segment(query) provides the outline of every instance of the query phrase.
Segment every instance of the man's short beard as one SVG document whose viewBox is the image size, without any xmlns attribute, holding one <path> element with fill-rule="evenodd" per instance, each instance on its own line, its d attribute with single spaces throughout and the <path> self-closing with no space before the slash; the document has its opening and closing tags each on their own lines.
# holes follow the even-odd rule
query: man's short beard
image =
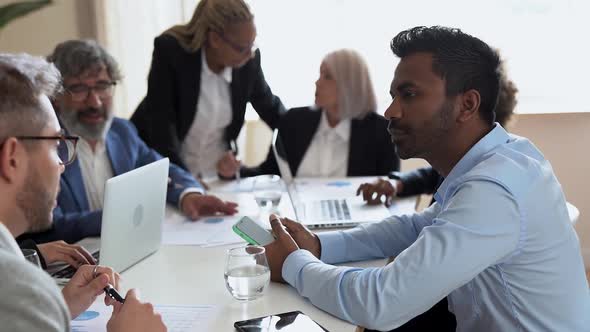
<svg viewBox="0 0 590 332">
<path fill-rule="evenodd" d="M 16 197 L 16 203 L 23 213 L 29 226 L 29 232 L 37 232 L 46 230 L 51 227 L 52 222 L 51 217 L 55 198 L 54 193 L 43 187 L 43 180 L 39 172 L 31 168 L 24 185 Z"/>
</svg>

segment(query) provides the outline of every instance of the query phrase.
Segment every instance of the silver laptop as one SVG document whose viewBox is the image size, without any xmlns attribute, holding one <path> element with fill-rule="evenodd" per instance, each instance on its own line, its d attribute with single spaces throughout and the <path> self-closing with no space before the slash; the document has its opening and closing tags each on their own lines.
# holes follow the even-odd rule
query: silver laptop
<svg viewBox="0 0 590 332">
<path fill-rule="evenodd" d="M 98 259 L 101 265 L 110 267 L 118 272 L 122 272 L 159 249 L 162 242 L 162 224 L 165 216 L 166 196 L 168 183 L 169 161 L 167 157 L 152 163 L 112 178 L 106 181 L 102 217 L 101 239 L 93 238 L 85 239 L 79 242 Z M 61 279 L 69 279 L 76 270 L 71 267 L 62 268 L 48 270 L 52 276 Z M 100 251 L 95 250 L 100 247 Z"/>
<path fill-rule="evenodd" d="M 272 140 L 272 149 L 282 178 L 286 185 L 289 197 L 290 197 L 297 220 L 301 222 L 310 228 L 332 228 L 353 227 L 363 223 L 374 222 L 378 222 L 391 215 L 388 210 L 384 205 L 378 205 L 370 206 L 364 203 L 361 197 L 352 198 L 353 193 L 349 193 L 350 188 L 344 187 L 341 189 L 344 191 L 342 197 L 337 198 L 313 199 L 315 198 L 307 199 L 301 197 L 297 189 L 297 185 L 291 171 L 287 160 L 286 151 L 282 142 L 278 129 L 274 129 Z"/>
</svg>

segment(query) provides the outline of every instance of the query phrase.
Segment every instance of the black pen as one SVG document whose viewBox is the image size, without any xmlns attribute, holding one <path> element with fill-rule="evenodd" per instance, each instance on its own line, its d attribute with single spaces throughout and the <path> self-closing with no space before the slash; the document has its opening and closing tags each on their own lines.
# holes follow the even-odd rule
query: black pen
<svg viewBox="0 0 590 332">
<path fill-rule="evenodd" d="M 115 300 L 123 304 L 125 301 L 125 299 L 119 294 L 115 288 L 113 288 L 109 283 L 104 289 L 105 293 L 114 300 Z"/>
<path fill-rule="evenodd" d="M 103 288 L 103 289 L 108 296 L 114 300 L 124 304 L 125 300 L 115 289 L 109 284 Z M 98 275 L 97 271 L 98 269 L 98 265 L 95 265 L 93 272 L 93 278 L 96 278 Z"/>
</svg>

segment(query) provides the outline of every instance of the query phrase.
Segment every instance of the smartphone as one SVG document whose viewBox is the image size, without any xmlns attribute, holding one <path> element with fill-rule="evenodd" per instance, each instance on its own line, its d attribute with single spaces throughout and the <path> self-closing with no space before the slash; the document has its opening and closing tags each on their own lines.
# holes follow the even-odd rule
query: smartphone
<svg viewBox="0 0 590 332">
<path fill-rule="evenodd" d="M 241 332 L 292 331 L 321 332 L 327 332 L 327 330 L 300 311 L 294 311 L 263 317 L 242 321 L 235 322 L 234 326 L 236 330 Z"/>
<path fill-rule="evenodd" d="M 248 217 L 242 217 L 232 228 L 235 233 L 236 233 L 250 244 L 255 245 L 259 245 L 264 246 L 271 243 L 275 240 L 274 236 L 267 230 L 257 223 Z"/>
</svg>

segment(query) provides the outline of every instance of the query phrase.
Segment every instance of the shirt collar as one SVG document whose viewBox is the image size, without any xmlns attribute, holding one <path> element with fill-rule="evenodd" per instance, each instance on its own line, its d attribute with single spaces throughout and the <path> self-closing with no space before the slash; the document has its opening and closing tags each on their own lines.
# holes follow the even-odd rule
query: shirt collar
<svg viewBox="0 0 590 332">
<path fill-rule="evenodd" d="M 96 155 L 105 151 L 106 147 L 104 140 L 98 140 L 94 151 L 92 149 L 89 142 L 85 139 L 82 137 L 80 137 L 77 148 L 79 152 L 80 153 L 88 155 Z"/>
<path fill-rule="evenodd" d="M 209 67 L 206 60 L 206 53 L 204 47 L 201 52 L 202 69 L 203 73 L 207 76 L 217 77 L 221 78 L 227 82 L 227 83 L 231 84 L 232 80 L 232 71 L 231 67 L 226 67 L 218 74 L 214 73 Z"/>
<path fill-rule="evenodd" d="M 503 127 L 497 123 L 496 123 L 491 131 L 487 134 L 474 145 L 459 161 L 444 180 L 435 194 L 435 198 L 437 202 L 443 202 L 450 184 L 477 165 L 481 160 L 482 156 L 498 146 L 509 141 L 510 137 Z"/>
<path fill-rule="evenodd" d="M 22 252 L 18 246 L 18 245 L 12 234 L 5 225 L 1 222 L 0 223 L 0 247 L 4 247 L 4 244 L 8 245 L 8 249 L 10 250 L 19 257 L 23 258 L 24 259 Z"/>
<path fill-rule="evenodd" d="M 350 133 L 351 121 L 350 119 L 342 120 L 339 122 L 337 126 L 333 128 L 329 125 L 326 113 L 326 111 L 322 110 L 321 120 L 318 128 L 318 132 L 323 135 L 336 135 L 342 140 L 346 142 L 350 141 Z"/>
</svg>

